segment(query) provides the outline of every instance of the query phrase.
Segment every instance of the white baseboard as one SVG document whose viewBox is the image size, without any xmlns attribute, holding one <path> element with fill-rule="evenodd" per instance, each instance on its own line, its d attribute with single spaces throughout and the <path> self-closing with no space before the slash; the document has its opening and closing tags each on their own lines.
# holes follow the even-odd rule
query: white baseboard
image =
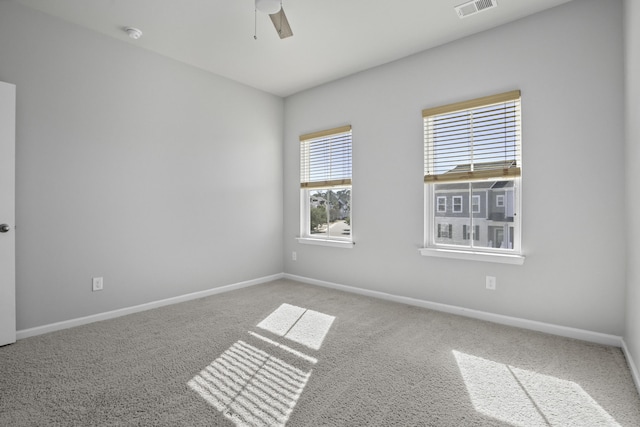
<svg viewBox="0 0 640 427">
<path fill-rule="evenodd" d="M 622 337 L 524 319 L 501 315 L 450 305 L 438 303 L 380 292 L 284 273 L 272 275 L 228 285 L 125 308 L 22 330 L 15 332 L 18 340 L 60 330 L 157 308 L 265 283 L 284 278 L 308 284 L 330 288 L 347 292 L 424 308 L 526 329 L 607 345 L 621 347 L 629 366 L 635 384 L 640 394 L 640 373 L 625 342 Z"/>
<path fill-rule="evenodd" d="M 284 278 L 310 284 L 391 301 L 405 304 L 463 316 L 492 322 L 551 334 L 571 338 L 612 346 L 622 347 L 623 343 L 622 337 L 579 329 L 551 324 L 530 320 L 496 314 L 455 306 L 400 296 L 333 283 L 285 273 Z"/>
<path fill-rule="evenodd" d="M 94 322 L 105 320 L 160 307 L 192 300 L 239 289 L 264 283 L 283 278 L 283 273 L 272 275 L 259 278 L 192 293 L 125 308 L 115 310 L 88 316 L 54 323 L 22 330 L 16 332 L 16 337 L 18 340 L 55 331 L 61 330 Z"/>
<path fill-rule="evenodd" d="M 631 374 L 639 394 L 640 394 L 640 373 L 628 348 L 623 338 L 622 343 L 622 349 L 625 356 L 628 364 L 630 368 Z"/>
<path fill-rule="evenodd" d="M 375 291 L 284 273 L 277 274 L 188 294 L 134 306 L 88 316 L 17 331 L 16 336 L 18 340 L 42 334 L 109 319 L 164 306 L 178 303 L 261 284 L 284 278 L 310 284 L 381 299 L 463 316 L 526 329 L 607 345 L 622 347 L 629 362 L 634 378 L 640 391 L 640 378 L 636 367 L 624 343 L 622 337 L 524 319 L 475 310 L 462 307 L 438 303 Z"/>
</svg>

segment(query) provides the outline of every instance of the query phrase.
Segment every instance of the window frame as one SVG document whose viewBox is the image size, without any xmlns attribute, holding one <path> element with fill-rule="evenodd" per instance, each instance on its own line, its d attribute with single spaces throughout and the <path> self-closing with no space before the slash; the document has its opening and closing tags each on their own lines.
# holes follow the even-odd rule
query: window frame
<svg viewBox="0 0 640 427">
<path fill-rule="evenodd" d="M 459 252 L 465 252 L 472 255 L 479 254 L 484 254 L 490 256 L 495 255 L 499 256 L 494 260 L 486 259 L 486 257 L 478 257 L 479 259 L 497 262 L 522 264 L 524 261 L 524 257 L 521 251 L 521 215 L 515 215 L 514 220 L 514 249 L 506 249 L 476 246 L 468 247 L 456 244 L 438 243 L 435 242 L 436 234 L 436 215 L 428 215 L 429 209 L 434 206 L 435 192 L 435 185 L 424 184 L 424 204 L 425 212 L 424 247 L 420 249 L 421 253 L 426 256 L 442 256 L 440 255 L 433 255 L 433 251 L 443 250 L 445 254 L 452 251 Z M 519 186 L 521 185 L 521 179 L 512 179 L 514 183 L 514 209 L 516 213 L 521 212 L 521 198 Z M 476 225 L 471 212 L 468 219 L 472 221 L 471 226 Z M 514 262 L 503 259 L 506 257 L 512 257 L 518 259 Z M 460 258 L 453 254 L 452 258 Z M 515 226 L 516 220 L 519 226 Z M 481 229 L 479 235 L 484 231 Z M 489 230 L 484 230 L 487 234 Z M 430 230 L 435 230 L 431 233 L 430 234 Z M 468 259 L 463 256 L 462 259 Z"/>
<path fill-rule="evenodd" d="M 487 178 L 482 171 L 468 180 L 459 177 L 451 181 L 444 180 L 440 181 L 434 180 L 428 183 L 425 175 L 424 192 L 424 247 L 420 249 L 420 253 L 425 256 L 430 256 L 522 265 L 525 259 L 522 250 L 522 205 L 521 200 L 522 182 L 521 171 L 522 163 L 520 154 L 522 137 L 520 133 L 517 143 L 518 154 L 517 171 L 505 171 L 504 176 L 493 175 Z M 502 181 L 513 181 L 513 208 L 515 212 L 513 218 L 513 248 L 509 249 L 480 246 L 474 246 L 476 220 L 475 214 L 482 213 L 481 196 L 473 194 L 474 190 L 473 185 L 469 185 L 469 222 L 467 228 L 470 239 L 462 239 L 470 242 L 469 246 L 459 244 L 436 242 L 436 233 L 435 229 L 437 212 L 435 204 L 436 196 L 435 192 L 437 184 L 441 184 L 457 182 L 462 183 Z M 424 112 L 430 111 L 434 116 L 451 112 L 476 109 L 503 102 L 503 98 L 509 98 L 518 102 L 517 107 L 519 113 L 520 101 L 520 91 L 513 91 L 503 94 L 480 98 L 452 105 L 440 107 L 423 111 L 423 117 L 425 121 L 427 116 Z M 478 234 L 489 233 L 489 225 L 485 228 L 481 227 Z M 502 194 L 503 203 L 502 207 L 506 207 L 505 195 Z M 489 221 L 489 206 L 487 206 L 487 218 L 482 220 Z M 463 205 L 461 211 L 454 210 L 454 214 L 464 212 Z M 425 135 L 425 150 L 429 143 Z M 520 116 L 518 116 L 518 126 L 520 126 Z M 460 108 L 451 109 L 454 105 Z M 475 206 L 474 199 L 478 202 Z M 437 110 L 441 112 L 432 113 Z"/>
<path fill-rule="evenodd" d="M 352 187 L 352 160 L 353 140 L 352 129 L 350 125 L 339 127 L 322 131 L 306 134 L 300 136 L 300 156 L 301 160 L 300 183 L 300 234 L 296 239 L 298 243 L 343 248 L 352 248 L 354 244 L 353 238 L 352 209 L 353 192 Z M 336 190 L 349 189 L 349 218 L 350 234 L 346 236 L 332 236 L 328 234 L 321 234 L 311 233 L 311 209 L 310 196 L 315 191 L 338 191 Z M 322 181 L 305 180 L 303 175 L 310 176 L 315 175 L 312 164 L 303 165 L 303 156 L 309 152 L 303 150 L 303 144 L 338 138 L 348 133 L 349 161 L 349 172 L 348 177 L 342 176 L 337 179 L 328 178 Z M 327 223 L 329 223 L 330 214 L 327 210 Z"/>
<path fill-rule="evenodd" d="M 446 213 L 447 207 L 447 200 L 446 196 L 438 196 L 436 202 L 436 207 L 437 213 Z M 440 201 L 441 200 L 445 201 L 444 202 L 441 206 Z M 441 210 L 440 208 L 442 205 L 443 209 Z"/>
<path fill-rule="evenodd" d="M 315 240 L 325 240 L 343 242 L 351 242 L 352 240 L 351 225 L 350 226 L 350 233 L 348 237 L 345 237 L 326 234 L 320 234 L 312 233 L 310 220 L 309 220 L 311 212 L 311 204 L 310 200 L 312 192 L 319 191 L 327 192 L 328 191 L 339 191 L 347 188 L 350 191 L 349 198 L 351 204 L 351 199 L 352 185 L 345 185 L 343 186 L 336 186 L 301 189 L 302 207 L 301 206 L 302 218 L 301 224 L 304 228 L 301 232 L 301 238 Z M 329 224 L 330 214 L 329 207 L 331 202 L 327 201 L 326 203 L 327 209 L 327 224 Z M 349 209 L 349 223 L 351 224 L 351 205 Z"/>
</svg>

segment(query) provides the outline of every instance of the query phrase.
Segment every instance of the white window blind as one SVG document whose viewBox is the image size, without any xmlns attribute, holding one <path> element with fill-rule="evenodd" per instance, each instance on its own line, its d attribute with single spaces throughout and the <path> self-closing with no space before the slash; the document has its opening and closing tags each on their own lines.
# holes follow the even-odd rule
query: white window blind
<svg viewBox="0 0 640 427">
<path fill-rule="evenodd" d="M 300 152 L 301 178 L 301 188 L 319 188 L 346 185 L 351 185 L 352 163 L 352 135 L 351 126 L 344 126 L 338 128 L 307 134 L 300 136 L 301 147 Z"/>
<path fill-rule="evenodd" d="M 424 157 L 425 172 L 424 182 L 439 182 L 468 181 L 495 178 L 504 178 L 521 176 L 521 155 L 520 90 L 505 93 L 423 110 L 425 146 Z"/>
</svg>

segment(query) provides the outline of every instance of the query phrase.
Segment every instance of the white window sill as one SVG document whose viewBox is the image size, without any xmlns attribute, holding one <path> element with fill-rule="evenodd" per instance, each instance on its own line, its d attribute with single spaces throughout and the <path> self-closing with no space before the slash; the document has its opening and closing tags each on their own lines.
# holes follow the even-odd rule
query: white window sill
<svg viewBox="0 0 640 427">
<path fill-rule="evenodd" d="M 320 239 L 310 238 L 301 238 L 303 237 L 295 239 L 299 242 L 297 243 L 312 245 L 325 246 L 332 247 L 347 248 L 349 249 L 353 247 L 355 243 L 353 241 L 339 240 Z"/>
<path fill-rule="evenodd" d="M 506 254 L 483 252 L 477 252 L 458 250 L 427 248 L 421 248 L 420 251 L 421 255 L 426 256 L 445 258 L 468 260 L 490 262 L 517 265 L 523 265 L 525 260 L 524 255 Z"/>
</svg>

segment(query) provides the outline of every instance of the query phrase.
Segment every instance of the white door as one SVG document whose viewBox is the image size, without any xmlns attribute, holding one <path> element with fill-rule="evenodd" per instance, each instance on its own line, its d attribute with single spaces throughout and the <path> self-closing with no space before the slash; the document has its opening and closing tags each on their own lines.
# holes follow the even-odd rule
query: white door
<svg viewBox="0 0 640 427">
<path fill-rule="evenodd" d="M 15 277 L 15 143 L 15 103 L 16 87 L 8 83 L 0 82 L 0 345 L 5 345 L 16 341 Z"/>
</svg>

